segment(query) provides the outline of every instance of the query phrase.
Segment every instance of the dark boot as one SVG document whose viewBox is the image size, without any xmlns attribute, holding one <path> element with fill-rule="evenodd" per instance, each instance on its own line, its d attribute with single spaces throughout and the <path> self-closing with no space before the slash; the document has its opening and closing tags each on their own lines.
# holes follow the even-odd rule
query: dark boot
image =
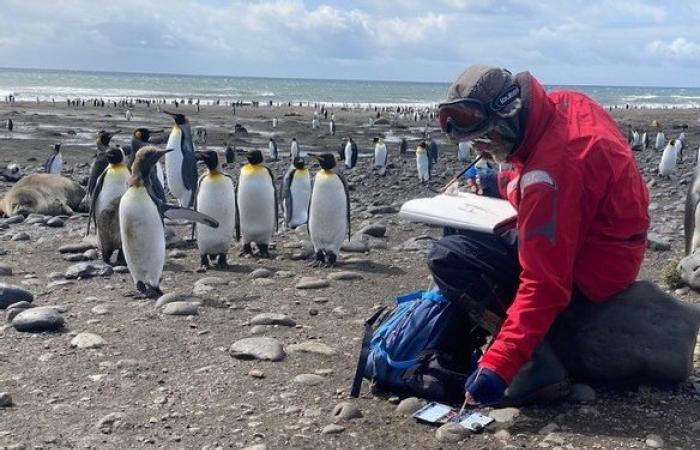
<svg viewBox="0 0 700 450">
<path fill-rule="evenodd" d="M 535 351 L 531 360 L 522 367 L 506 391 L 502 405 L 520 405 L 528 403 L 553 401 L 562 399 L 568 395 L 570 390 L 570 384 L 566 370 L 559 359 L 553 351 L 549 343 L 545 339 Z"/>
</svg>

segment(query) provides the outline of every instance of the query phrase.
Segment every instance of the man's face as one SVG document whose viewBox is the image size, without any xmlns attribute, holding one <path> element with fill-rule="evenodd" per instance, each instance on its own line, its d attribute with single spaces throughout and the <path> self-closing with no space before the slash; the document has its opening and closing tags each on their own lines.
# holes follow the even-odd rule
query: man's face
<svg viewBox="0 0 700 450">
<path fill-rule="evenodd" d="M 485 153 L 491 156 L 493 160 L 499 163 L 505 163 L 511 151 L 510 145 L 504 140 L 500 134 L 493 130 L 492 130 L 487 133 L 479 137 L 472 139 L 473 148 L 480 153 Z"/>
</svg>

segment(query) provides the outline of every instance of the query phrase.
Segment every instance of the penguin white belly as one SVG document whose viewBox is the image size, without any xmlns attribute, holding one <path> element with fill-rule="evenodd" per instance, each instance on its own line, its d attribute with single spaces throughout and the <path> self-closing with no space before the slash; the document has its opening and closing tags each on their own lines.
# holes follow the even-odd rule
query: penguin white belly
<svg viewBox="0 0 700 450">
<path fill-rule="evenodd" d="M 374 166 L 377 167 L 382 167 L 386 165 L 387 153 L 387 151 L 386 146 L 377 146 L 379 147 L 375 147 L 374 162 Z"/>
<path fill-rule="evenodd" d="M 276 220 L 275 213 L 275 207 L 274 188 L 270 176 L 265 168 L 247 169 L 247 166 L 243 169 L 239 184 L 237 201 L 239 206 L 240 233 L 244 244 L 252 242 L 267 244 L 270 240 L 274 229 Z"/>
<path fill-rule="evenodd" d="M 416 152 L 416 160 L 418 176 L 421 181 L 429 181 L 429 162 L 427 152 Z"/>
<path fill-rule="evenodd" d="M 174 128 L 170 135 L 166 148 L 175 150 L 165 154 L 165 170 L 167 177 L 167 186 L 172 195 L 178 199 L 181 205 L 188 205 L 191 193 L 186 189 L 182 175 L 183 156 L 181 146 L 181 132 L 178 128 Z"/>
<path fill-rule="evenodd" d="M 289 222 L 289 227 L 293 228 L 301 225 L 307 223 L 308 219 L 308 211 L 311 192 L 311 184 L 309 174 L 302 176 L 295 176 L 291 184 L 289 195 L 292 195 L 292 206 L 291 219 Z"/>
<path fill-rule="evenodd" d="M 51 165 L 49 169 L 49 173 L 53 174 L 57 174 L 60 175 L 62 171 L 63 166 L 63 162 L 61 154 L 59 152 L 52 161 Z"/>
<path fill-rule="evenodd" d="M 291 158 L 292 159 L 299 157 L 299 151 L 298 146 L 295 142 L 294 144 L 292 144 L 290 152 Z"/>
<path fill-rule="evenodd" d="M 347 235 L 347 202 L 345 190 L 341 180 L 335 174 L 331 175 L 319 173 L 315 179 L 309 214 L 309 225 L 310 237 L 315 251 L 323 250 L 338 254 L 340 248 Z"/>
<path fill-rule="evenodd" d="M 203 224 L 197 224 L 196 228 L 197 234 L 197 242 L 200 254 L 205 255 L 227 253 L 235 231 L 236 210 L 235 205 L 235 192 L 231 179 L 221 174 L 208 175 L 202 180 L 197 197 L 197 210 L 217 220 L 219 224 L 219 228 L 213 228 Z"/>
<path fill-rule="evenodd" d="M 274 147 L 272 143 L 271 142 L 268 146 L 268 158 L 275 158 L 276 156 L 274 153 Z"/>
<path fill-rule="evenodd" d="M 655 149 L 660 152 L 661 148 L 665 145 L 665 137 L 664 133 L 660 132 L 658 132 L 656 137 L 655 144 Z"/>
<path fill-rule="evenodd" d="M 346 167 L 351 168 L 352 164 L 352 148 L 351 144 L 347 143 L 344 150 L 345 163 Z"/>
<path fill-rule="evenodd" d="M 159 286 L 161 276 L 165 260 L 165 243 L 164 228 L 157 208 L 146 191 L 145 187 L 130 187 L 121 199 L 119 211 L 120 230 L 123 252 L 134 283 L 141 281 L 155 287 Z"/>
<path fill-rule="evenodd" d="M 95 204 L 95 217 L 99 217 L 104 208 L 114 199 L 122 196 L 126 191 L 128 187 L 128 181 L 129 175 L 128 171 L 125 167 L 122 169 L 115 170 L 111 168 L 107 168 L 101 190 Z"/>
<path fill-rule="evenodd" d="M 165 178 L 164 171 L 162 165 L 162 164 L 159 160 L 156 164 L 156 174 L 158 179 L 161 184 L 161 186 L 165 186 Z"/>
<path fill-rule="evenodd" d="M 695 226 L 693 232 L 690 251 L 689 254 L 692 254 L 700 245 L 700 203 L 695 205 L 694 218 L 694 224 Z"/>
<path fill-rule="evenodd" d="M 676 167 L 676 161 L 677 157 L 676 152 L 676 147 L 669 144 L 665 148 L 660 161 L 659 166 L 659 174 L 663 176 L 669 176 L 675 171 Z"/>
</svg>

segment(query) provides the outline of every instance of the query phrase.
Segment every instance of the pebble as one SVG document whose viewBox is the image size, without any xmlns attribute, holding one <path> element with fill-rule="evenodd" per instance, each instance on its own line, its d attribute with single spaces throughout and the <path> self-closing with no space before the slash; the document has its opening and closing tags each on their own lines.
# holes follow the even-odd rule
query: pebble
<svg viewBox="0 0 700 450">
<path fill-rule="evenodd" d="M 454 443 L 462 440 L 468 437 L 469 433 L 467 429 L 460 425 L 456 423 L 446 423 L 438 428 L 435 435 L 437 440 L 442 443 Z"/>
<path fill-rule="evenodd" d="M 356 418 L 360 418 L 363 416 L 361 411 L 351 402 L 341 402 L 334 407 L 331 413 L 334 419 L 334 422 L 345 420 L 351 420 Z"/>
<path fill-rule="evenodd" d="M 330 284 L 328 280 L 312 277 L 302 277 L 296 285 L 295 288 L 298 289 L 317 289 L 326 288 L 330 286 Z"/>
<path fill-rule="evenodd" d="M 96 276 L 107 276 L 112 275 L 113 269 L 110 265 L 97 261 L 91 262 L 83 262 L 72 265 L 67 270 L 64 275 L 66 279 L 89 278 Z"/>
<path fill-rule="evenodd" d="M 65 261 L 72 262 L 78 262 L 83 261 L 87 259 L 82 253 L 64 253 L 66 254 L 62 254 L 62 256 Z"/>
<path fill-rule="evenodd" d="M 592 402 L 596 400 L 596 394 L 595 390 L 586 384 L 580 383 L 574 383 L 571 388 L 568 398 L 569 401 L 574 402 L 581 403 Z"/>
<path fill-rule="evenodd" d="M 254 317 L 250 322 L 251 325 L 277 325 L 281 326 L 292 327 L 296 326 L 296 322 L 285 314 L 277 313 L 262 313 Z"/>
<path fill-rule="evenodd" d="M 364 242 L 357 240 L 351 240 L 343 242 L 341 246 L 340 250 L 345 252 L 354 253 L 364 253 L 369 251 L 369 247 Z"/>
<path fill-rule="evenodd" d="M 12 267 L 2 264 L 0 264 L 0 276 L 12 276 L 13 272 L 13 271 Z"/>
<path fill-rule="evenodd" d="M 401 401 L 396 408 L 395 412 L 401 415 L 410 416 L 414 413 L 419 409 L 425 405 L 425 401 L 422 400 L 416 397 L 409 397 Z"/>
<path fill-rule="evenodd" d="M 335 280 L 349 281 L 352 280 L 363 279 L 362 275 L 357 272 L 351 271 L 340 271 L 338 272 L 333 272 L 328 275 L 328 278 Z"/>
<path fill-rule="evenodd" d="M 105 434 L 111 434 L 114 430 L 118 428 L 123 424 L 124 420 L 124 416 L 120 413 L 114 412 L 102 417 L 96 424 L 96 428 L 100 431 Z"/>
<path fill-rule="evenodd" d="M 73 338 L 70 343 L 71 347 L 75 347 L 81 349 L 89 349 L 100 348 L 106 345 L 106 341 L 99 335 L 87 332 L 82 332 L 84 333 L 80 333 Z"/>
<path fill-rule="evenodd" d="M 97 305 L 91 309 L 91 312 L 98 315 L 105 315 L 110 314 L 110 310 L 107 306 L 103 305 Z"/>
<path fill-rule="evenodd" d="M 0 309 L 5 309 L 10 305 L 21 301 L 32 302 L 34 298 L 32 293 L 18 286 L 4 283 L 0 283 Z"/>
<path fill-rule="evenodd" d="M 375 223 L 366 226 L 360 229 L 359 233 L 368 235 L 377 238 L 384 237 L 386 232 L 386 226 L 381 223 Z"/>
<path fill-rule="evenodd" d="M 129 270 L 127 266 L 114 266 L 113 269 L 115 273 L 123 274 L 128 273 L 129 273 Z"/>
<path fill-rule="evenodd" d="M 488 413 L 488 416 L 494 419 L 494 427 L 500 429 L 509 428 L 514 425 L 516 421 L 520 415 L 520 411 L 518 408 L 508 407 L 506 408 L 494 409 Z"/>
<path fill-rule="evenodd" d="M 258 335 L 265 334 L 268 330 L 270 328 L 269 326 L 261 325 L 256 325 L 258 326 L 253 326 L 250 330 L 250 334 L 254 335 Z"/>
<path fill-rule="evenodd" d="M 292 344 L 286 347 L 289 353 L 310 353 L 323 355 L 328 356 L 332 356 L 336 354 L 336 350 L 329 346 L 321 342 L 317 341 L 309 341 L 297 344 Z"/>
<path fill-rule="evenodd" d="M 8 407 L 10 406 L 14 403 L 10 394 L 6 392 L 0 392 L 0 407 Z"/>
<path fill-rule="evenodd" d="M 159 297 L 155 303 L 155 308 L 159 308 L 169 303 L 180 301 L 186 301 L 190 299 L 191 295 L 187 293 L 181 292 L 170 292 Z"/>
<path fill-rule="evenodd" d="M 97 259 L 99 255 L 96 249 L 90 249 L 88 250 L 87 250 L 82 254 L 85 259 L 88 260 L 93 260 Z"/>
<path fill-rule="evenodd" d="M 345 427 L 342 426 L 337 424 L 330 424 L 326 426 L 321 430 L 321 434 L 337 434 L 341 433 L 345 431 Z"/>
<path fill-rule="evenodd" d="M 293 380 L 293 382 L 299 384 L 309 386 L 316 386 L 324 382 L 325 378 L 322 376 L 314 374 L 301 374 L 296 376 Z"/>
<path fill-rule="evenodd" d="M 16 330 L 24 332 L 32 332 L 55 331 L 64 327 L 64 320 L 60 313 L 55 308 L 49 307 L 37 307 L 24 310 L 13 319 L 11 324 Z"/>
<path fill-rule="evenodd" d="M 198 314 L 198 308 L 199 304 L 198 302 L 184 301 L 175 301 L 166 304 L 162 309 L 162 313 L 166 315 L 171 315 L 190 316 Z"/>
<path fill-rule="evenodd" d="M 45 225 L 49 227 L 59 228 L 65 226 L 65 221 L 59 217 L 52 217 L 45 222 Z"/>
<path fill-rule="evenodd" d="M 265 375 L 263 371 L 257 369 L 253 369 L 249 371 L 248 375 L 254 378 L 262 379 L 265 378 Z"/>
<path fill-rule="evenodd" d="M 28 233 L 24 232 L 20 232 L 18 233 L 13 235 L 11 239 L 11 241 L 26 241 L 30 240 L 30 236 Z"/>
<path fill-rule="evenodd" d="M 259 268 L 252 271 L 249 275 L 249 277 L 253 279 L 268 278 L 272 276 L 273 272 L 270 270 L 266 268 Z"/>
<path fill-rule="evenodd" d="M 230 355 L 235 358 L 245 360 L 257 360 L 280 361 L 286 356 L 282 345 L 277 339 L 266 337 L 253 337 L 239 340 L 232 344 L 229 350 Z"/>
<path fill-rule="evenodd" d="M 82 253 L 86 251 L 96 247 L 92 243 L 86 242 L 67 244 L 59 247 L 59 253 Z"/>
<path fill-rule="evenodd" d="M 268 448 L 266 444 L 254 444 L 256 445 L 249 446 L 242 449 L 243 450 L 267 450 Z"/>
<path fill-rule="evenodd" d="M 25 220 L 24 216 L 20 215 L 16 215 L 8 218 L 2 222 L 8 225 L 17 224 L 24 222 Z"/>
<path fill-rule="evenodd" d="M 295 276 L 296 275 L 295 272 L 289 271 L 277 271 L 276 273 L 275 271 L 275 276 L 279 278 L 291 278 Z"/>
<path fill-rule="evenodd" d="M 183 250 L 179 249 L 173 249 L 175 250 L 171 250 L 168 254 L 168 257 L 172 259 L 179 259 L 184 258 L 187 256 L 187 252 Z"/>
<path fill-rule="evenodd" d="M 655 448 L 659 448 L 663 447 L 664 443 L 663 439 L 658 435 L 656 434 L 650 434 L 646 436 L 645 443 L 648 447 Z"/>
</svg>

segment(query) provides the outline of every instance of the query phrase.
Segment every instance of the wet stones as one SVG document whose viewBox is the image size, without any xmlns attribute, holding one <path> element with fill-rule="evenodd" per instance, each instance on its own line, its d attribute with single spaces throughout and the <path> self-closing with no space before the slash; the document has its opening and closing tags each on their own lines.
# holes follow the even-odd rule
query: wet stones
<svg viewBox="0 0 700 450">
<path fill-rule="evenodd" d="M 37 307 L 24 310 L 16 316 L 15 316 L 11 323 L 14 328 L 18 331 L 25 332 L 35 332 L 56 331 L 62 329 L 64 325 L 64 320 L 60 313 L 55 309 L 51 307 Z"/>
<path fill-rule="evenodd" d="M 32 302 L 34 298 L 32 293 L 18 286 L 2 283 L 0 283 L 0 309 L 5 309 L 10 305 L 15 303 L 24 301 L 28 302 Z"/>
</svg>

